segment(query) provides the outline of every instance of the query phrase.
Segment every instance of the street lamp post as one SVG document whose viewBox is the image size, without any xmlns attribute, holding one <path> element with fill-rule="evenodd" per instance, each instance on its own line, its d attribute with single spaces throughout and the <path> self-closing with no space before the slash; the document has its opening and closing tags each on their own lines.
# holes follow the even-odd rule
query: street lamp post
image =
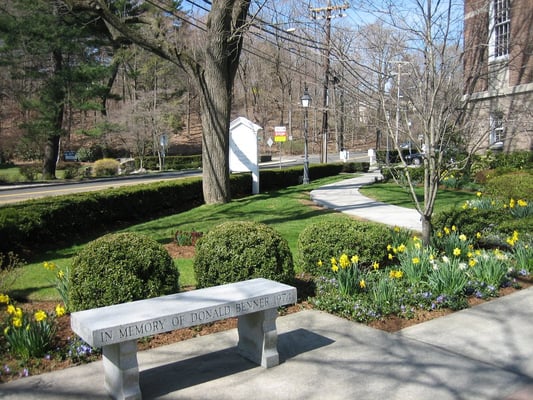
<svg viewBox="0 0 533 400">
<path fill-rule="evenodd" d="M 304 118 L 304 165 L 303 180 L 303 184 L 309 184 L 309 168 L 308 145 L 308 108 L 310 107 L 312 99 L 309 94 L 307 86 L 305 86 L 304 92 L 301 98 L 301 106 L 305 109 Z"/>
</svg>

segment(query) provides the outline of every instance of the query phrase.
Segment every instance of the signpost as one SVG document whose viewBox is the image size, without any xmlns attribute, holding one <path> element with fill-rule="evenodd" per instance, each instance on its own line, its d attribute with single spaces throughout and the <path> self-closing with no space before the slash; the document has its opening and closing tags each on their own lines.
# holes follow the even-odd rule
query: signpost
<svg viewBox="0 0 533 400">
<path fill-rule="evenodd" d="M 281 143 L 286 142 L 287 138 L 287 134 L 286 127 L 284 126 L 275 126 L 274 129 L 275 136 L 274 137 L 274 141 L 279 143 L 279 150 L 280 170 L 282 166 L 282 162 L 281 157 L 282 156 L 281 149 Z"/>
</svg>

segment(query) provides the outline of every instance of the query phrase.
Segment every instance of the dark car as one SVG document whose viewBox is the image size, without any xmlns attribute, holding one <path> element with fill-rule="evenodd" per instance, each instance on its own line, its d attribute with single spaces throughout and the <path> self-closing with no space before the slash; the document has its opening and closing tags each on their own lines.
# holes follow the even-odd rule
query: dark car
<svg viewBox="0 0 533 400">
<path fill-rule="evenodd" d="M 416 152 L 417 153 L 413 153 L 405 155 L 404 158 L 407 164 L 416 165 L 421 165 L 423 162 L 424 155 L 425 154 Z"/>
</svg>

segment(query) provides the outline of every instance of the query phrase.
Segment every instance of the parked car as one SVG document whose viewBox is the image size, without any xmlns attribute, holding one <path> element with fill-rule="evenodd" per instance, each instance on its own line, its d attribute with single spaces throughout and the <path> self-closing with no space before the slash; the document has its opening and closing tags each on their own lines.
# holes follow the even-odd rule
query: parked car
<svg viewBox="0 0 533 400">
<path fill-rule="evenodd" d="M 64 151 L 63 157 L 64 159 L 64 161 L 78 161 L 78 159 L 76 151 Z"/>
<path fill-rule="evenodd" d="M 423 153 L 416 152 L 414 153 L 408 154 L 404 156 L 404 158 L 407 164 L 416 165 L 420 165 L 423 163 L 424 155 Z"/>
<path fill-rule="evenodd" d="M 407 150 L 407 149 L 409 150 L 415 147 L 410 141 L 408 141 L 403 143 L 402 143 L 399 145 L 400 149 Z"/>
</svg>

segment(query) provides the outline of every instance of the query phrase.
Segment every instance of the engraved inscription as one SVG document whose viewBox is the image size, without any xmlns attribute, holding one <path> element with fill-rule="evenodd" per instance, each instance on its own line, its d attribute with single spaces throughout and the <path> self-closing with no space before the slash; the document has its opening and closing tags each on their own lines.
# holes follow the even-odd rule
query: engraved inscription
<svg viewBox="0 0 533 400">
<path fill-rule="evenodd" d="M 244 300 L 224 305 L 167 316 L 156 320 L 145 322 L 140 322 L 98 332 L 99 341 L 102 345 L 109 344 L 156 334 L 218 320 L 278 307 L 282 305 L 295 303 L 296 299 L 296 295 L 295 291 L 287 291 L 281 293 L 269 295 L 249 300 Z"/>
<path fill-rule="evenodd" d="M 221 319 L 226 317 L 230 315 L 231 311 L 231 307 L 229 306 L 219 307 L 212 309 L 201 310 L 201 311 L 191 313 L 191 321 L 194 325 L 194 323 L 201 323 L 209 321 Z"/>
<path fill-rule="evenodd" d="M 149 335 L 165 331 L 164 330 L 164 324 L 163 320 L 158 320 L 145 323 L 141 323 L 136 325 L 124 327 L 119 329 L 119 337 L 121 338 L 136 337 L 145 335 Z"/>
<path fill-rule="evenodd" d="M 270 304 L 270 300 L 267 296 L 262 298 L 240 302 L 235 304 L 236 313 L 240 314 L 241 313 L 245 313 L 272 307 Z"/>
</svg>

